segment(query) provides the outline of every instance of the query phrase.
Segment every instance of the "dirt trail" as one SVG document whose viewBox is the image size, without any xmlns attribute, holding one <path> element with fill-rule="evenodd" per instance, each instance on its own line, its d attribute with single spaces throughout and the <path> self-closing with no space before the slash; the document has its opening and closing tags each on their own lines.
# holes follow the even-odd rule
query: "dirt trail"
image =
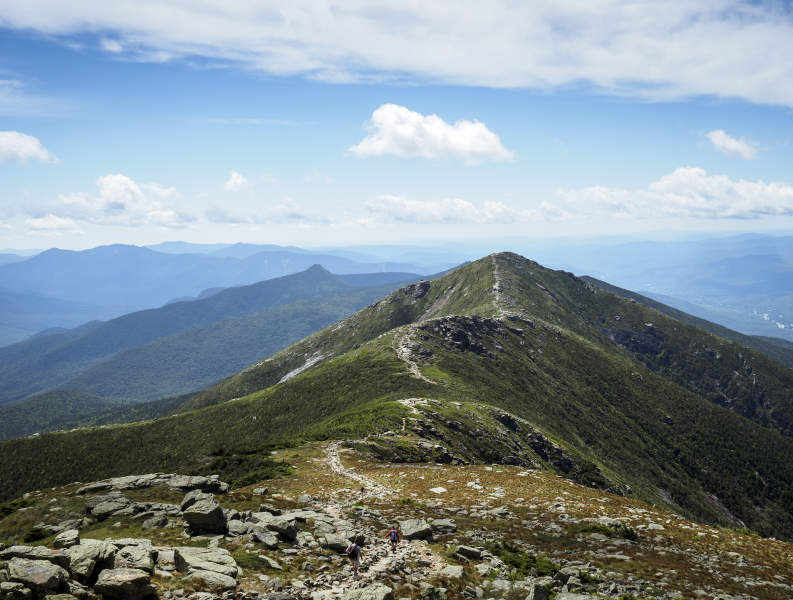
<svg viewBox="0 0 793 600">
<path fill-rule="evenodd" d="M 499 269 L 495 255 L 490 255 L 494 266 L 493 274 L 495 279 L 495 284 L 493 288 L 495 295 L 493 302 L 494 307 L 497 312 L 499 317 L 505 317 L 505 312 L 499 305 L 501 298 L 501 293 L 503 289 L 501 286 L 501 281 L 499 273 Z"/>
<path fill-rule="evenodd" d="M 412 374 L 417 378 L 435 385 L 439 383 L 428 378 L 421 373 L 417 364 L 412 358 L 413 354 L 410 338 L 415 335 L 418 329 L 416 325 L 408 325 L 404 327 L 404 333 L 400 335 L 398 333 L 394 338 L 393 347 L 396 352 L 398 357 L 405 363 Z"/>
</svg>

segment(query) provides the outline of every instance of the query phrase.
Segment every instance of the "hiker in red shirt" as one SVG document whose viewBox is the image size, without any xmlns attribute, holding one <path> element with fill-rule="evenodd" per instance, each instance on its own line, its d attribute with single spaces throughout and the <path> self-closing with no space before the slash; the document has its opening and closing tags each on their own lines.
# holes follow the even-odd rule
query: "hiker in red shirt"
<svg viewBox="0 0 793 600">
<path fill-rule="evenodd" d="M 396 527 L 392 526 L 392 528 L 388 532 L 385 537 L 390 539 L 392 547 L 392 551 L 395 551 L 398 542 L 400 538 L 399 534 Z"/>
</svg>

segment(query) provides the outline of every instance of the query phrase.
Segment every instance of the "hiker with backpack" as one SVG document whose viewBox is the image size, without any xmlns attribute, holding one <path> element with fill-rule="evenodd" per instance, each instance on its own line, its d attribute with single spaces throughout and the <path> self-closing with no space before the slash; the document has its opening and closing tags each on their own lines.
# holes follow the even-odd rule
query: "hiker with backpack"
<svg viewBox="0 0 793 600">
<path fill-rule="evenodd" d="M 397 544 L 400 538 L 400 536 L 395 526 L 393 526 L 386 535 L 386 538 L 390 539 L 391 544 L 392 548 L 392 552 L 396 550 Z"/>
<path fill-rule="evenodd" d="M 351 563 L 353 568 L 353 577 L 356 578 L 357 576 L 358 567 L 360 566 L 360 559 L 363 554 L 362 549 L 357 543 L 353 542 L 348 547 L 346 551 L 347 556 Z"/>
</svg>

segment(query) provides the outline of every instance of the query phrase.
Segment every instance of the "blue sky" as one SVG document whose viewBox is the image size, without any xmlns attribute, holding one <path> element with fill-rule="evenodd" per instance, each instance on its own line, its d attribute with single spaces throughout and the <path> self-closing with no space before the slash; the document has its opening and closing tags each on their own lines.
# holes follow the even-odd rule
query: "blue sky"
<svg viewBox="0 0 793 600">
<path fill-rule="evenodd" d="M 762 231 L 793 228 L 793 60 L 793 19 L 784 3 L 650 3 L 635 11 L 619 0 L 541 4 L 494 2 L 485 15 L 479 3 L 404 4 L 398 12 L 381 2 L 203 3 L 199 9 L 169 2 L 56 3 L 34 0 L 23 4 L 0 1 L 0 183 L 0 248 L 79 248 L 117 242 L 147 244 L 168 240 L 324 244 L 475 239 L 522 235 L 627 234 L 661 229 Z"/>
</svg>

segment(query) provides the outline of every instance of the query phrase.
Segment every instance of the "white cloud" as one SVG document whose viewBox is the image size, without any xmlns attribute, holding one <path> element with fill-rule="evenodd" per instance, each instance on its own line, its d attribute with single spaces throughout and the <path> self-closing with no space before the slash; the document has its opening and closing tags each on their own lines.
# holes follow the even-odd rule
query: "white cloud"
<svg viewBox="0 0 793 600">
<path fill-rule="evenodd" d="M 83 235 L 83 233 L 72 219 L 64 218 L 52 214 L 48 214 L 40 218 L 31 218 L 26 220 L 25 224 L 31 231 L 28 232 L 29 235 L 54 236 L 71 235 Z"/>
<path fill-rule="evenodd" d="M 724 130 L 715 130 L 706 134 L 716 150 L 729 157 L 750 160 L 757 158 L 757 149 L 755 144 L 743 138 L 736 139 L 726 134 Z"/>
<path fill-rule="evenodd" d="M 14 227 L 13 226 L 6 222 L 2 220 L 0 220 L 0 229 L 11 229 Z"/>
<path fill-rule="evenodd" d="M 369 212 L 377 216 L 373 219 L 364 219 L 369 225 L 376 222 L 389 223 L 418 224 L 468 224 L 509 223 L 524 220 L 527 215 L 500 202 L 484 202 L 482 209 L 478 209 L 470 202 L 459 199 L 449 199 L 425 201 L 411 200 L 403 196 L 381 195 L 364 203 Z"/>
<path fill-rule="evenodd" d="M 28 160 L 37 160 L 41 162 L 58 162 L 57 158 L 45 148 L 43 147 L 38 139 L 32 136 L 13 131 L 2 131 L 0 134 L 0 163 L 16 162 L 23 164 Z"/>
<path fill-rule="evenodd" d="M 229 191 L 235 192 L 240 191 L 249 187 L 253 184 L 247 179 L 239 173 L 235 171 L 231 171 L 229 180 L 224 183 L 224 188 Z"/>
<path fill-rule="evenodd" d="M 701 168 L 680 168 L 652 183 L 645 189 L 632 192 L 624 189 L 599 187 L 591 187 L 576 191 L 559 190 L 558 194 L 567 207 L 547 205 L 543 211 L 536 213 L 535 218 L 541 220 L 554 211 L 567 211 L 569 220 L 582 218 L 605 217 L 651 219 L 665 218 L 736 219 L 753 219 L 768 216 L 793 216 L 793 185 L 781 182 L 774 182 L 767 184 L 762 181 L 752 182 L 743 180 L 733 181 L 727 176 L 720 175 L 710 176 Z"/>
<path fill-rule="evenodd" d="M 118 41 L 109 39 L 101 39 L 101 48 L 108 52 L 115 53 L 119 53 L 123 52 L 124 48 Z"/>
<path fill-rule="evenodd" d="M 348 151 L 360 158 L 390 154 L 406 158 L 419 157 L 431 159 L 462 159 L 468 164 L 475 164 L 483 160 L 502 161 L 514 159 L 514 153 L 504 148 L 498 135 L 490 131 L 484 124 L 477 121 L 458 121 L 452 126 L 436 115 L 425 116 L 401 106 L 386 104 L 374 111 L 369 126 L 371 134 Z"/>
<path fill-rule="evenodd" d="M 210 222 L 226 224 L 248 223 L 249 219 L 223 206 L 212 203 L 208 207 L 204 212 L 205 218 Z"/>
<path fill-rule="evenodd" d="M 95 183 L 100 188 L 97 196 L 83 192 L 59 196 L 57 200 L 49 205 L 27 207 L 34 217 L 46 214 L 66 219 L 82 220 L 96 224 L 134 227 L 147 223 L 170 228 L 185 227 L 196 220 L 195 216 L 171 203 L 167 199 L 178 195 L 175 188 L 164 188 L 156 183 L 143 184 L 139 185 L 130 178 L 121 174 L 99 177 Z"/>
<path fill-rule="evenodd" d="M 50 35 L 70 36 L 84 32 L 104 34 L 114 42 L 105 44 L 109 53 L 124 47 L 125 56 L 137 54 L 140 60 L 205 59 L 215 65 L 222 60 L 275 75 L 299 75 L 338 82 L 393 80 L 516 88 L 551 89 L 563 86 L 592 84 L 607 92 L 636 97 L 679 98 L 700 95 L 741 98 L 754 102 L 793 105 L 793 64 L 787 57 L 793 55 L 793 20 L 785 2 L 734 0 L 670 0 L 637 4 L 631 0 L 561 0 L 553 2 L 450 0 L 393 3 L 387 0 L 257 0 L 185 2 L 178 0 L 151 2 L 64 2 L 60 0 L 0 0 L 4 27 L 35 30 Z"/>
</svg>

